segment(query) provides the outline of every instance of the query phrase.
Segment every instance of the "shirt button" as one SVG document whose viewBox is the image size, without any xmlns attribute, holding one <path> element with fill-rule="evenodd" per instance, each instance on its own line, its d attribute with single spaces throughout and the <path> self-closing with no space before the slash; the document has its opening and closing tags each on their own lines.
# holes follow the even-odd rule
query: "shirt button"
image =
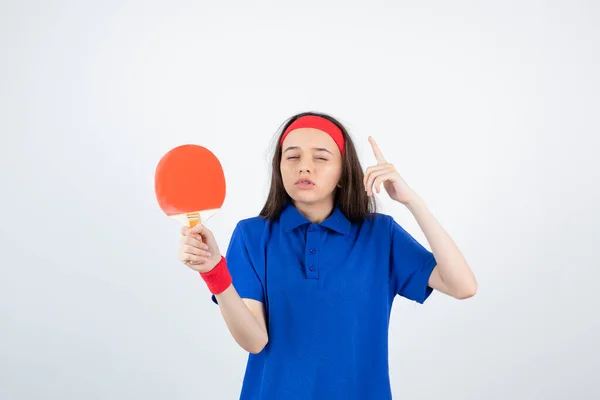
<svg viewBox="0 0 600 400">
<path fill-rule="evenodd" d="M 309 269 L 311 272 L 315 272 L 315 267 L 311 265 L 310 267 L 309 265 Z"/>
<path fill-rule="evenodd" d="M 311 254 L 315 254 L 316 252 L 316 250 L 315 249 L 311 249 L 309 250 Z"/>
<path fill-rule="evenodd" d="M 309 233 L 310 232 L 314 231 L 314 228 L 310 227 L 308 229 Z"/>
</svg>

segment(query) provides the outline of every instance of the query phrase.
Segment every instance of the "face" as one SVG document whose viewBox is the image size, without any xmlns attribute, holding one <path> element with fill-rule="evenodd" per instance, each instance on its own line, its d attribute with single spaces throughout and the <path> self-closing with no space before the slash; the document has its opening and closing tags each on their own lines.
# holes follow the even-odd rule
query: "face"
<svg viewBox="0 0 600 400">
<path fill-rule="evenodd" d="M 337 184 L 341 176 L 342 168 L 341 153 L 334 140 L 326 133 L 320 130 L 311 128 L 301 128 L 293 131 L 288 134 L 282 145 L 282 156 L 280 167 L 284 186 L 287 192 L 294 201 L 310 205 L 328 202 L 332 201 Z"/>
</svg>

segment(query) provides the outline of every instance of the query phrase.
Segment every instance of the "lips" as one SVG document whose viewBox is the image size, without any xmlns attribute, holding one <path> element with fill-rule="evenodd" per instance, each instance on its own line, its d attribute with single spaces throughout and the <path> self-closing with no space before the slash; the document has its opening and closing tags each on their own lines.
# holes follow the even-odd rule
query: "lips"
<svg viewBox="0 0 600 400">
<path fill-rule="evenodd" d="M 295 183 L 296 185 L 301 184 L 307 184 L 314 185 L 314 182 L 312 180 L 305 178 L 300 178 L 302 179 L 298 179 Z"/>
</svg>

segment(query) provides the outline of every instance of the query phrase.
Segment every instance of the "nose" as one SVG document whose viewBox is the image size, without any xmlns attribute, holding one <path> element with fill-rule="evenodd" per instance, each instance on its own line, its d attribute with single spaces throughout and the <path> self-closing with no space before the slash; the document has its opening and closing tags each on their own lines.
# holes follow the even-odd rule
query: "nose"
<svg viewBox="0 0 600 400">
<path fill-rule="evenodd" d="M 311 161 L 306 158 L 303 158 L 299 166 L 299 172 L 301 173 L 306 172 L 304 173 L 309 173 L 312 171 L 313 167 Z"/>
</svg>

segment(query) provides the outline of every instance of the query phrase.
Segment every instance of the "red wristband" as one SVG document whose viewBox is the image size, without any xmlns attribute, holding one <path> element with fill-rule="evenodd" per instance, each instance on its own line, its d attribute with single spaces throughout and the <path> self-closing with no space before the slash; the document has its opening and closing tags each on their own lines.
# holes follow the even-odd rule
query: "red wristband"
<svg viewBox="0 0 600 400">
<path fill-rule="evenodd" d="M 232 280 L 231 276 L 227 267 L 226 259 L 221 255 L 221 259 L 217 265 L 213 269 L 209 271 L 204 273 L 200 272 L 201 277 L 203 278 L 212 294 L 220 294 L 225 290 L 232 284 Z"/>
</svg>

